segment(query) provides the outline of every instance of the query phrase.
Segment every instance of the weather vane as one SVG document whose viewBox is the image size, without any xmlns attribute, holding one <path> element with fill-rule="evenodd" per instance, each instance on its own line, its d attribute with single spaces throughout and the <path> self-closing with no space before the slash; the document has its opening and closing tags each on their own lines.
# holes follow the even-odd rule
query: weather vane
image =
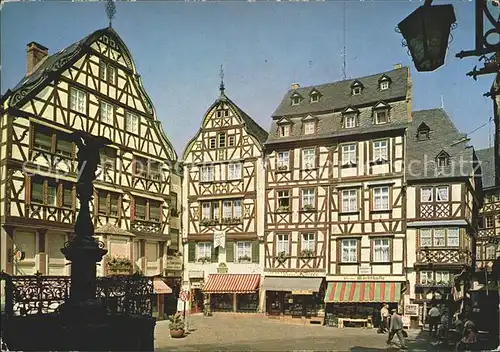
<svg viewBox="0 0 500 352">
<path fill-rule="evenodd" d="M 224 88 L 225 90 L 223 79 L 224 79 L 224 75 L 223 66 L 221 63 L 220 74 L 221 75 L 219 75 L 221 79 L 220 88 L 221 95 L 222 94 L 224 94 Z"/>
<path fill-rule="evenodd" d="M 116 7 L 113 0 L 107 0 L 106 3 L 106 13 L 109 20 L 109 27 L 112 27 L 112 20 L 114 17 L 116 13 Z"/>
</svg>

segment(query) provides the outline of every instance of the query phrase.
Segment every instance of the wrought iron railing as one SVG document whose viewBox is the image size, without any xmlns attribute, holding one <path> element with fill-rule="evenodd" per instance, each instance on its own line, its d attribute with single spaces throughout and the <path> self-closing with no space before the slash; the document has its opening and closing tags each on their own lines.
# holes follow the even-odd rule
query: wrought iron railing
<svg viewBox="0 0 500 352">
<path fill-rule="evenodd" d="M 11 276 L 2 272 L 1 279 L 5 281 L 5 315 L 10 316 L 23 316 L 53 314 L 58 312 L 58 308 L 70 298 L 71 278 L 66 276 L 44 276 L 40 275 L 30 276 Z M 97 277 L 96 299 L 103 304 L 107 313 L 111 315 L 129 315 L 152 316 L 153 278 L 136 275 L 122 275 L 124 276 Z"/>
</svg>

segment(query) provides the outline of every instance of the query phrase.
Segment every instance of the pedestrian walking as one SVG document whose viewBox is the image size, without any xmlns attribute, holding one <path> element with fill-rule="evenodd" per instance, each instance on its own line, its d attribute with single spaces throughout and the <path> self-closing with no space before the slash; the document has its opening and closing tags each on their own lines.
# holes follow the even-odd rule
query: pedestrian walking
<svg viewBox="0 0 500 352">
<path fill-rule="evenodd" d="M 380 311 L 380 322 L 379 333 L 386 333 L 388 329 L 388 325 L 389 309 L 387 304 L 383 304 L 383 305 Z"/>
<path fill-rule="evenodd" d="M 395 334 L 398 338 L 400 343 L 400 348 L 403 349 L 407 349 L 406 346 L 403 333 L 403 322 L 401 317 L 398 313 L 397 309 L 393 309 L 393 313 L 391 317 L 388 340 L 385 342 L 389 345 L 390 345 Z"/>
<path fill-rule="evenodd" d="M 474 350 L 477 344 L 477 337 L 478 331 L 476 327 L 474 322 L 471 320 L 469 314 L 463 326 L 462 338 L 460 342 L 456 345 L 456 351 L 467 351 Z"/>
<path fill-rule="evenodd" d="M 434 330 L 436 337 L 438 332 L 438 327 L 440 320 L 441 313 L 440 312 L 436 305 L 433 305 L 428 314 L 429 332 L 432 336 Z"/>
</svg>

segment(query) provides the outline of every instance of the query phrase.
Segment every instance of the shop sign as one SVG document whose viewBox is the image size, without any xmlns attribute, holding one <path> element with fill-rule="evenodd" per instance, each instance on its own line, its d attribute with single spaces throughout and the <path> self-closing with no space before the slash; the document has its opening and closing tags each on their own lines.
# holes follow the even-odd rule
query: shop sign
<svg viewBox="0 0 500 352">
<path fill-rule="evenodd" d="M 343 279 L 347 281 L 385 281 L 387 277 L 383 276 L 371 275 L 366 275 L 364 276 L 344 276 Z"/>
<path fill-rule="evenodd" d="M 419 306 L 418 304 L 406 304 L 404 308 L 404 312 L 406 316 L 418 316 Z"/>
<path fill-rule="evenodd" d="M 405 327 L 409 328 L 411 324 L 411 318 L 409 316 L 405 315 L 403 315 L 402 318 L 403 327 Z"/>
<path fill-rule="evenodd" d="M 166 259 L 166 268 L 164 268 L 168 271 L 181 271 L 182 269 L 182 258 L 180 257 L 168 255 Z"/>
<path fill-rule="evenodd" d="M 214 248 L 221 247 L 221 248 L 225 248 L 225 243 L 226 235 L 225 231 L 219 231 L 215 230 L 213 234 L 213 238 Z"/>
<path fill-rule="evenodd" d="M 282 271 L 268 270 L 264 270 L 265 273 L 269 273 L 269 276 L 274 276 L 295 277 L 324 277 L 326 273 L 321 271 L 311 272 L 289 271 Z"/>
<path fill-rule="evenodd" d="M 313 291 L 309 290 L 292 290 L 292 295 L 313 295 Z"/>
<path fill-rule="evenodd" d="M 204 271 L 194 270 L 190 270 L 188 274 L 189 274 L 189 278 L 194 279 L 203 279 L 204 277 Z"/>
<path fill-rule="evenodd" d="M 371 267 L 369 266 L 365 267 L 361 266 L 360 268 L 359 266 L 359 274 L 362 275 L 371 275 L 372 273 Z"/>
</svg>

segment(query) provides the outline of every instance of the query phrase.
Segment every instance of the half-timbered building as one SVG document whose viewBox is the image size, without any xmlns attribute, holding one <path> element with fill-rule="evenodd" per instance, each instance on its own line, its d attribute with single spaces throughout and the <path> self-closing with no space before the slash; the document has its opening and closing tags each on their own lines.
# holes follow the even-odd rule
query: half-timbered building
<svg viewBox="0 0 500 352">
<path fill-rule="evenodd" d="M 266 199 L 265 276 L 262 288 L 266 290 L 266 308 L 270 315 L 305 317 L 321 316 L 326 302 L 328 310 L 338 318 L 353 318 L 359 315 L 365 318 L 377 307 L 370 303 L 399 302 L 401 289 L 404 282 L 405 196 L 403 190 L 404 178 L 405 130 L 411 118 L 411 82 L 408 68 L 397 65 L 392 71 L 349 80 L 309 87 L 292 86 L 272 116 L 272 125 L 266 145 Z"/>
<path fill-rule="evenodd" d="M 264 189 L 263 156 L 263 144 L 268 134 L 249 116 L 224 94 L 224 87 L 221 82 L 220 96 L 209 108 L 205 114 L 200 129 L 187 146 L 183 155 L 184 178 L 183 183 L 183 223 L 184 263 L 184 282 L 191 291 L 191 308 L 195 311 L 203 309 L 203 301 L 208 295 L 212 311 L 257 311 L 259 304 L 258 288 L 262 271 L 262 244 L 264 225 L 263 193 Z"/>
<path fill-rule="evenodd" d="M 479 177 L 476 177 L 476 158 L 473 148 L 467 144 L 467 138 L 457 130 L 449 116 L 441 109 L 414 111 L 412 123 L 408 130 L 406 170 L 407 190 L 407 257 L 406 267 L 410 286 L 408 303 L 420 304 L 419 319 L 425 319 L 427 309 L 434 303 L 445 303 L 446 309 L 455 310 L 455 301 L 460 302 L 467 288 L 454 289 L 455 278 L 466 268 L 468 273 L 474 265 L 476 227 L 473 220 L 477 215 L 479 203 L 478 194 L 480 190 Z"/>
<path fill-rule="evenodd" d="M 33 42 L 27 45 L 27 72 L 20 82 L 2 97 L 0 163 L 1 269 L 12 274 L 68 275 L 70 268 L 60 250 L 73 233 L 74 224 L 79 208 L 75 187 L 78 178 L 76 156 L 77 148 L 70 136 L 73 131 L 83 131 L 110 139 L 113 143 L 102 150 L 95 188 L 92 210 L 96 237 L 104 243 L 108 253 L 98 269 L 100 275 L 123 270 L 127 272 L 141 271 L 146 275 L 158 275 L 164 272 L 168 243 L 179 243 L 169 236 L 171 189 L 171 167 L 176 161 L 177 157 L 158 120 L 152 103 L 143 86 L 130 52 L 115 30 L 109 27 L 96 31 L 79 41 L 51 55 L 48 48 Z"/>
</svg>

